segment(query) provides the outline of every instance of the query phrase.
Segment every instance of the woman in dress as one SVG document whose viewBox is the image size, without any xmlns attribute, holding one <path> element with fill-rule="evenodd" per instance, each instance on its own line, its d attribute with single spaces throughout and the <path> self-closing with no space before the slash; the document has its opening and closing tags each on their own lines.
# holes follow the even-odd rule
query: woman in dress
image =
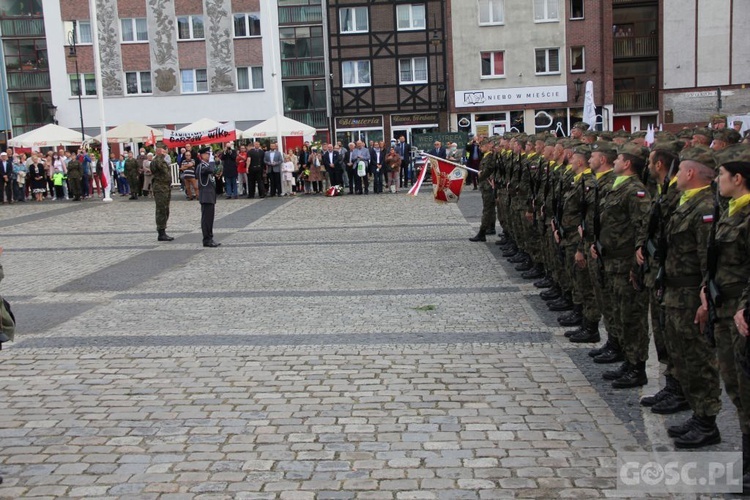
<svg viewBox="0 0 750 500">
<path fill-rule="evenodd" d="M 47 187 L 47 180 L 45 172 L 45 160 L 39 158 L 35 155 L 32 155 L 31 163 L 29 167 L 29 172 L 27 178 L 31 180 L 31 189 L 36 201 L 41 202 L 46 191 Z"/>
<path fill-rule="evenodd" d="M 143 190 L 144 196 L 151 197 L 152 171 L 151 173 L 150 166 L 151 162 L 153 159 L 153 153 L 148 153 L 145 160 L 143 162 L 143 179 L 144 177 L 143 186 Z"/>
<path fill-rule="evenodd" d="M 309 180 L 311 184 L 312 191 L 316 194 L 323 193 L 322 183 L 323 185 L 323 176 L 321 170 L 322 166 L 321 157 L 314 149 L 309 156 L 307 167 L 310 171 Z"/>
<path fill-rule="evenodd" d="M 400 175 L 400 170 L 402 159 L 400 155 L 396 151 L 395 147 L 391 147 L 389 152 L 385 159 L 385 162 L 388 174 L 387 187 L 393 193 L 397 192 Z"/>
</svg>

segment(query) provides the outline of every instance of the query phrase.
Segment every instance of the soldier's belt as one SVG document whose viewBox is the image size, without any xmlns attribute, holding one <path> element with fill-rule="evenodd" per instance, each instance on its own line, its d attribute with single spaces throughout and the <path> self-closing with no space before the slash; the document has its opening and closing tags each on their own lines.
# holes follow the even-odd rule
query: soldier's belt
<svg viewBox="0 0 750 500">
<path fill-rule="evenodd" d="M 744 290 L 746 284 L 742 283 L 733 283 L 735 284 L 724 285 L 720 285 L 721 294 L 724 299 L 736 299 L 741 297 Z"/>
<path fill-rule="evenodd" d="M 664 283 L 665 287 L 670 288 L 689 288 L 698 287 L 702 284 L 703 278 L 701 275 L 690 275 L 688 276 L 670 277 L 666 277 Z"/>
</svg>

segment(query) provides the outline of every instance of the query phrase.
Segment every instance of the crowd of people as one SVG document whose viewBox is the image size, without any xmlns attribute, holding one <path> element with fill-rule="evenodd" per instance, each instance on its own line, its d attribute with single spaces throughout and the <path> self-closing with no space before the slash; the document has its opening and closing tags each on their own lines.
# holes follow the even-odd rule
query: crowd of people
<svg viewBox="0 0 750 500">
<path fill-rule="evenodd" d="M 559 325 L 575 327 L 564 334 L 572 343 L 597 343 L 603 329 L 607 334 L 606 342 L 589 353 L 594 363 L 621 363 L 618 368 L 601 373 L 615 390 L 644 386 L 651 331 L 666 382 L 658 393 L 641 399 L 641 405 L 660 415 L 692 410 L 692 417 L 667 429 L 678 449 L 694 449 L 716 444 L 722 439 L 715 419 L 721 408 L 720 377 L 731 400 L 737 408 L 742 436 L 745 489 L 750 486 L 750 345 L 747 341 L 750 286 L 750 142 L 724 123 L 716 122 L 712 128 L 684 129 L 676 135 L 659 131 L 650 145 L 645 134 L 595 132 L 585 123 L 576 124 L 569 139 L 546 135 L 509 134 L 473 140 L 481 154 L 479 182 L 484 204 L 480 231 L 470 241 L 485 241 L 500 226 L 503 234 L 496 242 L 524 279 L 534 280 L 550 310 L 560 312 Z"/>
</svg>

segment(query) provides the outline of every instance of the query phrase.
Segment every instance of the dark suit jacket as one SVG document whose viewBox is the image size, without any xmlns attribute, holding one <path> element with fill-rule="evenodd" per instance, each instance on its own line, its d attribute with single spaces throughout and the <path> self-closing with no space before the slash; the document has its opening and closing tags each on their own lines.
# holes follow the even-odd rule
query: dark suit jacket
<svg viewBox="0 0 750 500">
<path fill-rule="evenodd" d="M 445 147 L 440 147 L 442 148 L 436 149 L 434 148 L 429 151 L 428 150 L 428 154 L 444 159 L 448 158 L 447 157 L 447 153 Z"/>
<path fill-rule="evenodd" d="M 402 157 L 403 161 L 408 161 L 410 157 L 411 149 L 411 145 L 405 142 L 403 144 L 397 141 L 395 147 L 397 153 Z"/>
<path fill-rule="evenodd" d="M 248 168 L 263 168 L 264 164 L 264 159 L 265 153 L 262 149 L 258 148 L 258 149 L 253 148 L 253 149 L 248 150 Z"/>
<path fill-rule="evenodd" d="M 6 176 L 10 179 L 13 173 L 13 166 L 11 161 L 8 160 L 4 162 L 0 161 L 0 179 L 4 176 Z"/>
<path fill-rule="evenodd" d="M 339 168 L 339 160 L 340 162 L 339 153 L 334 150 L 331 152 L 325 151 L 322 155 L 322 163 L 327 169 L 334 168 Z M 334 155 L 333 156 L 333 161 L 331 162 L 330 154 Z"/>
<path fill-rule="evenodd" d="M 377 168 L 377 153 L 374 147 L 369 150 L 371 159 L 370 162 L 370 172 L 375 173 Z M 380 154 L 379 163 L 381 166 L 381 173 L 385 172 L 383 169 L 385 165 L 385 158 L 388 152 L 380 149 Z"/>
</svg>

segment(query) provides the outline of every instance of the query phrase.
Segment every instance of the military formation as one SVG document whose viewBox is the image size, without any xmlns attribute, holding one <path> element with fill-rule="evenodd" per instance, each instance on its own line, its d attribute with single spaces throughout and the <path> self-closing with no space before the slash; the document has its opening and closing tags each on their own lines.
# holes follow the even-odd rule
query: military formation
<svg viewBox="0 0 750 500">
<path fill-rule="evenodd" d="M 721 408 L 721 381 L 737 409 L 743 437 L 744 483 L 750 486 L 750 345 L 747 341 L 750 286 L 750 145 L 742 141 L 738 131 L 715 122 L 711 128 L 685 129 L 678 133 L 656 132 L 654 144 L 646 144 L 646 133 L 595 132 L 585 123 L 576 123 L 568 139 L 546 134 L 510 134 L 479 139 L 482 157 L 478 179 L 484 205 L 479 232 L 470 241 L 483 241 L 499 227 L 497 244 L 522 277 L 533 281 L 551 311 L 560 311 L 559 325 L 572 328 L 564 334 L 572 343 L 598 343 L 606 331 L 606 341 L 589 352 L 593 363 L 620 365 L 601 374 L 616 389 L 631 389 L 647 384 L 646 366 L 651 332 L 666 380 L 661 391 L 641 399 L 641 405 L 660 415 L 691 410 L 690 418 L 666 430 L 678 449 L 696 449 L 721 442 L 715 419 Z"/>
</svg>

